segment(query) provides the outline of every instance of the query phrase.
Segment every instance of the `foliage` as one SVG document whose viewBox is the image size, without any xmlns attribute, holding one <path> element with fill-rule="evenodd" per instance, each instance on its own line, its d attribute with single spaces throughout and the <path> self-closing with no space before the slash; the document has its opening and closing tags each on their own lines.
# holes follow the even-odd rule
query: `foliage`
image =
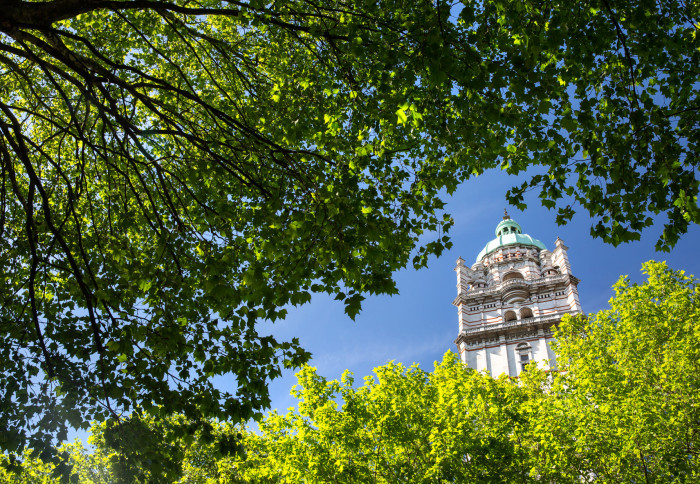
<svg viewBox="0 0 700 484">
<path fill-rule="evenodd" d="M 609 309 L 587 316 L 565 316 L 557 332 L 555 347 L 559 371 L 553 374 L 531 366 L 517 381 L 490 378 L 463 367 L 452 353 L 431 374 L 392 363 L 376 369 L 376 378 L 369 378 L 360 389 L 352 389 L 352 379 L 346 376 L 342 383 L 325 381 L 308 368 L 299 373 L 298 407 L 283 416 L 272 414 L 262 423 L 260 435 L 251 434 L 244 439 L 249 458 L 239 465 L 250 482 L 348 482 L 470 482 L 696 482 L 700 476 L 698 453 L 700 446 L 700 333 L 700 285 L 697 279 L 652 260 L 642 266 L 648 281 L 633 285 L 626 276 L 618 281 Z"/>
<path fill-rule="evenodd" d="M 353 388 L 353 378 L 346 372 L 342 382 L 324 380 L 309 366 L 298 372 L 299 386 L 292 392 L 299 400 L 299 406 L 286 415 L 269 414 L 256 432 L 240 430 L 228 425 L 211 424 L 196 430 L 180 417 L 167 419 L 166 430 L 161 422 L 137 418 L 138 423 L 121 438 L 123 446 L 108 442 L 109 425 L 94 426 L 91 443 L 97 447 L 93 454 L 85 455 L 80 446 L 69 448 L 73 465 L 87 459 L 108 478 L 105 482 L 175 482 L 202 483 L 235 482 L 501 482 L 505 479 L 522 480 L 529 470 L 522 466 L 523 450 L 513 436 L 520 423 L 519 407 L 524 394 L 516 383 L 496 380 L 464 367 L 453 353 L 447 353 L 433 373 L 426 373 L 415 366 L 407 368 L 399 364 L 390 363 L 375 370 L 376 377 L 368 377 L 360 388 Z M 24 465 L 28 475 L 49 474 L 41 460 L 26 459 Z M 129 462 L 125 455 L 134 456 L 133 447 L 157 450 L 161 455 L 142 456 L 139 462 Z M 221 452 L 221 445 L 234 439 L 244 447 L 244 453 Z M 145 436 L 164 435 L 158 446 L 138 441 Z M 192 431 L 188 434 L 175 434 L 172 429 L 184 425 Z M 73 474 L 82 480 L 86 465 L 76 467 Z M 151 465 L 156 462 L 165 464 L 156 468 Z M 123 432 L 122 428 L 112 427 L 113 431 Z"/>
<path fill-rule="evenodd" d="M 131 429 L 103 424 L 92 429 L 96 451 L 89 455 L 79 446 L 63 446 L 64 463 L 76 465 L 73 475 L 83 483 L 88 471 L 105 479 L 84 482 L 182 482 L 207 484 L 231 482 L 272 483 L 295 482 L 542 482 L 555 483 L 610 482 L 698 482 L 700 471 L 697 452 L 700 444 L 700 331 L 696 323 L 700 315 L 700 284 L 691 276 L 669 269 L 664 263 L 650 262 L 643 265 L 648 281 L 634 285 L 624 276 L 616 285 L 610 309 L 587 316 L 564 317 L 557 333 L 556 353 L 560 371 L 552 373 L 531 365 L 518 379 L 494 378 L 467 368 L 449 351 L 431 373 L 392 362 L 380 367 L 357 388 L 347 371 L 341 381 L 328 381 L 307 366 L 297 374 L 299 385 L 292 392 L 299 402 L 284 415 L 272 411 L 253 432 L 231 424 L 199 423 L 172 416 L 165 422 L 134 416 Z M 24 460 L 25 482 L 54 482 L 47 477 L 53 468 L 37 458 Z M 160 436 L 157 446 L 147 440 Z M 107 441 L 118 438 L 119 445 Z"/>
<path fill-rule="evenodd" d="M 26 449 L 21 462 L 11 462 L 11 456 L 6 455 L 0 456 L 0 483 L 57 484 L 67 481 L 78 484 L 151 484 L 180 482 L 187 483 L 209 483 L 228 482 L 230 456 L 240 451 L 241 433 L 233 425 L 207 421 L 194 423 L 179 415 L 157 420 L 136 413 L 117 426 L 113 422 L 97 424 L 92 427 L 88 442 L 91 448 L 87 449 L 78 441 L 58 447 L 58 458 L 52 461 Z"/>
<path fill-rule="evenodd" d="M 236 469 L 247 482 L 416 482 L 525 482 L 529 469 L 521 467 L 523 449 L 513 437 L 520 420 L 519 405 L 523 394 L 517 384 L 496 380 L 464 367 L 454 353 L 447 353 L 442 363 L 436 365 L 434 373 L 427 373 L 414 366 L 409 368 L 392 363 L 375 369 L 375 376 L 366 378 L 363 386 L 354 389 L 352 377 L 346 372 L 341 382 L 324 380 L 309 366 L 298 373 L 299 385 L 293 393 L 299 400 L 298 406 L 285 415 L 271 414 L 260 425 L 259 434 L 249 433 L 245 439 L 246 458 Z"/>
<path fill-rule="evenodd" d="M 403 56 L 420 45 L 433 48 L 400 25 L 418 18 L 436 20 L 430 5 L 408 6 L 400 20 L 369 2 L 360 10 L 339 10 L 335 4 L 287 3 L 271 11 L 264 6 L 206 2 L 197 7 L 188 4 L 58 1 L 47 3 L 18 2 L 3 9 L 0 60 L 6 70 L 0 94 L 2 174 L 0 348 L 0 448 L 51 448 L 51 437 L 65 438 L 67 424 L 85 429 L 90 421 L 117 418 L 138 407 L 150 414 L 186 413 L 190 418 L 250 418 L 269 404 L 265 381 L 280 374 L 280 365 L 298 366 L 310 356 L 296 343 L 257 334 L 256 321 L 284 317 L 288 306 L 309 302 L 312 292 L 328 292 L 345 301 L 349 316 L 357 313 L 364 293 L 395 293 L 392 271 L 406 265 L 419 233 L 447 228 L 451 222 L 434 214 L 443 204 L 434 197 L 438 188 L 421 182 L 442 171 L 435 162 L 423 165 L 401 153 L 417 149 L 418 134 L 397 123 L 393 98 L 407 99 L 399 87 L 415 83 L 416 73 L 365 54 L 370 45 L 396 45 Z M 227 374 L 238 391 L 227 393 L 213 387 L 212 376 Z M 441 238 L 422 254 L 438 253 L 447 242 Z"/>
<path fill-rule="evenodd" d="M 495 166 L 517 175 L 533 165 L 544 166 L 524 186 L 511 191 L 510 200 L 522 207 L 522 191 L 538 185 L 543 204 L 559 207 L 558 221 L 565 222 L 574 214 L 569 201 L 577 202 L 599 221 L 592 232 L 615 244 L 638 237 L 656 213 L 670 218 L 658 247 L 670 247 L 700 216 L 697 204 L 698 98 L 698 3 L 629 1 L 575 2 L 473 2 L 454 8 L 446 2 L 378 1 L 166 2 L 53 0 L 48 2 L 6 1 L 0 14 L 0 330 L 0 448 L 18 452 L 26 446 L 47 451 L 73 427 L 126 415 L 138 408 L 150 415 L 181 413 L 194 421 L 210 418 L 248 419 L 270 404 L 265 382 L 280 374 L 280 365 L 298 366 L 310 356 L 296 343 L 257 334 L 256 321 L 284 317 L 287 306 L 309 302 L 312 293 L 326 292 L 344 301 L 350 317 L 358 313 L 364 293 L 395 293 L 392 272 L 407 265 L 421 233 L 435 231 L 438 238 L 413 254 L 418 267 L 449 245 L 450 217 L 441 213 L 440 190 L 453 191 L 459 182 Z M 225 374 L 235 380 L 235 392 L 216 390 L 210 378 Z"/>
<path fill-rule="evenodd" d="M 700 106 L 697 92 L 700 56 L 700 2 L 600 0 L 561 5 L 548 3 L 488 2 L 499 25 L 496 35 L 503 36 L 497 46 L 505 52 L 506 86 L 534 97 L 526 114 L 538 109 L 545 114 L 550 124 L 533 123 L 513 136 L 513 157 L 503 159 L 509 172 L 518 173 L 532 162 L 548 168 L 509 193 L 509 200 L 522 206 L 523 191 L 539 186 L 543 206 L 554 207 L 559 200 L 557 221 L 564 222 L 574 215 L 574 204 L 564 206 L 569 195 L 595 219 L 591 234 L 613 244 L 639 238 L 642 230 L 653 223 L 652 214 L 665 213 L 669 218 L 656 248 L 668 250 L 688 228 L 688 224 L 700 221 L 698 202 L 698 111 Z M 531 151 L 523 154 L 521 146 L 529 146 Z M 513 47 L 504 47 L 509 40 Z"/>
<path fill-rule="evenodd" d="M 557 354 L 564 373 L 556 379 L 551 394 L 543 401 L 535 418 L 541 426 L 542 440 L 539 447 L 538 472 L 544 475 L 554 472 L 585 481 L 595 476 L 602 482 L 696 482 L 700 477 L 700 463 L 698 453 L 700 446 L 700 371 L 700 330 L 697 324 L 700 313 L 700 286 L 698 280 L 679 271 L 670 270 L 665 264 L 651 261 L 642 266 L 649 279 L 643 284 L 632 284 L 623 276 L 614 287 L 616 296 L 610 300 L 611 307 L 587 318 L 582 316 L 564 319 L 558 333 Z"/>
<path fill-rule="evenodd" d="M 14 458 L 5 454 L 0 456 L 0 484 L 57 484 L 66 482 L 65 476 L 70 475 L 69 483 L 78 484 L 111 484 L 117 482 L 109 471 L 108 458 L 106 453 L 99 448 L 90 452 L 79 442 L 60 445 L 58 451 L 58 459 L 51 460 L 42 458 L 34 452 L 27 450 L 23 453 L 21 462 L 14 462 Z"/>
</svg>

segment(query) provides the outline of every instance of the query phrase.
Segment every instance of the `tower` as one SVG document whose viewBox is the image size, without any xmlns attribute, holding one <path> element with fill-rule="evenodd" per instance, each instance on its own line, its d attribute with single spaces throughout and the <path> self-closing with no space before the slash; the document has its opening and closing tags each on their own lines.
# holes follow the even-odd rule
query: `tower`
<svg viewBox="0 0 700 484">
<path fill-rule="evenodd" d="M 458 308 L 459 322 L 459 334 L 456 340 L 462 362 L 480 371 L 485 370 L 495 378 L 505 372 L 508 376 L 518 376 L 528 363 L 536 360 L 541 367 L 547 362 L 552 369 L 556 366 L 556 357 L 550 346 L 553 336 L 553 327 L 557 325 L 565 313 L 582 313 L 577 288 L 579 280 L 572 275 L 566 247 L 561 239 L 557 238 L 554 250 L 550 252 L 543 243 L 522 232 L 521 226 L 506 213 L 496 228 L 496 238 L 487 243 L 470 269 L 460 256 L 456 263 L 458 297 L 452 302 Z"/>
</svg>

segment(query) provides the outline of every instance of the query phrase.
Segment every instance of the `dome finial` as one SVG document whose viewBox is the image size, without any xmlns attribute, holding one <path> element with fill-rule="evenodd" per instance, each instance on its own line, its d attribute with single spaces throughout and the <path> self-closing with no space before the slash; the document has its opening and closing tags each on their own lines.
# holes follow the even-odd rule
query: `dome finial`
<svg viewBox="0 0 700 484">
<path fill-rule="evenodd" d="M 511 218 L 510 217 L 507 212 L 507 210 L 508 209 L 504 208 L 504 215 L 503 220 L 507 220 Z"/>
</svg>

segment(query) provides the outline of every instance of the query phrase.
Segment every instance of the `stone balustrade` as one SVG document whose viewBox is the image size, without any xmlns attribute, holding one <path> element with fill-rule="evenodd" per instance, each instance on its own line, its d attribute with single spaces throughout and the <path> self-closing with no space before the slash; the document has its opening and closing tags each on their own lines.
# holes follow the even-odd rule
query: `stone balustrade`
<svg viewBox="0 0 700 484">
<path fill-rule="evenodd" d="M 455 305 L 459 302 L 461 298 L 467 297 L 471 298 L 477 296 L 485 296 L 495 294 L 501 294 L 510 287 L 516 285 L 520 287 L 528 286 L 531 293 L 537 288 L 544 285 L 555 284 L 561 282 L 566 282 L 570 276 L 566 274 L 558 274 L 553 276 L 548 276 L 536 279 L 512 279 L 501 283 L 495 286 L 486 288 L 472 289 L 464 293 L 460 293 L 453 303 Z"/>
<path fill-rule="evenodd" d="M 466 329 L 461 332 L 459 336 L 466 337 L 482 336 L 489 333 L 500 332 L 507 330 L 518 328 L 525 328 L 537 325 L 552 323 L 559 321 L 563 315 L 568 313 L 562 312 L 540 316 L 498 323 L 486 324 L 480 327 Z"/>
</svg>

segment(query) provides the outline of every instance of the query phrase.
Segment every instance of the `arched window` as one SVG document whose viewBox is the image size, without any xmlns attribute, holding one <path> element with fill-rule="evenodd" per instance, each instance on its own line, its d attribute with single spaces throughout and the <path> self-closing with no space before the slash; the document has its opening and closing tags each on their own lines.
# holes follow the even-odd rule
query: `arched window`
<svg viewBox="0 0 700 484">
<path fill-rule="evenodd" d="M 553 267 L 550 267 L 545 270 L 544 273 L 545 276 L 555 276 L 559 274 L 560 272 L 558 265 Z"/>
<path fill-rule="evenodd" d="M 532 358 L 532 353 L 530 345 L 527 343 L 521 343 L 516 346 L 516 353 L 518 356 L 518 362 L 520 365 L 522 371 L 526 371 L 527 365 L 531 362 Z"/>
<path fill-rule="evenodd" d="M 508 280 L 515 279 L 524 279 L 523 275 L 519 272 L 515 271 L 517 272 L 511 272 L 507 274 L 502 278 L 504 282 Z"/>
<path fill-rule="evenodd" d="M 477 289 L 481 288 L 485 288 L 487 287 L 487 283 L 486 282 L 481 276 L 477 276 L 476 280 L 472 283 L 472 286 Z"/>
<path fill-rule="evenodd" d="M 533 313 L 531 309 L 526 307 L 527 308 L 522 308 L 520 311 L 520 319 L 532 318 L 533 316 L 534 318 Z"/>
<path fill-rule="evenodd" d="M 515 312 L 513 311 L 507 311 L 504 315 L 504 321 L 512 321 L 517 319 L 517 316 Z"/>
</svg>

